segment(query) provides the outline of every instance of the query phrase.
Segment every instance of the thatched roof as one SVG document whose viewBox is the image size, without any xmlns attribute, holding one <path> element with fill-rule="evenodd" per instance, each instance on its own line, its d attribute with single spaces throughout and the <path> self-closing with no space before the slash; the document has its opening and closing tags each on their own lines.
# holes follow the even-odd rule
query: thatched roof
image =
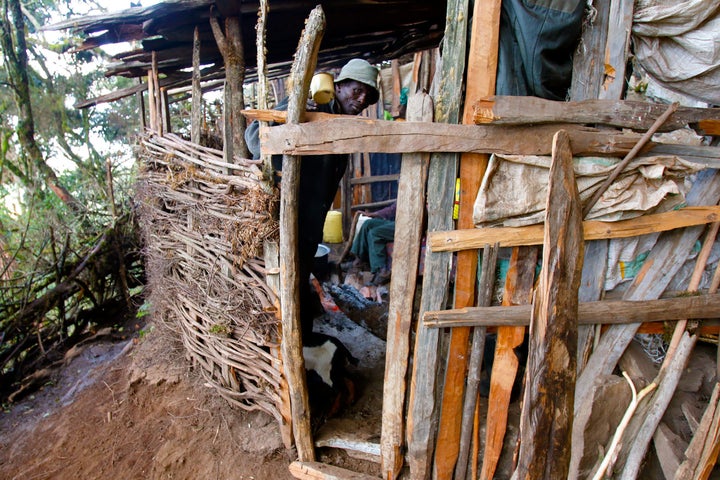
<svg viewBox="0 0 720 480">
<path fill-rule="evenodd" d="M 177 80 L 190 77 L 193 29 L 198 25 L 202 42 L 201 61 L 206 67 L 202 74 L 207 78 L 214 73 L 221 75 L 223 64 L 208 21 L 212 14 L 220 19 L 240 14 L 245 53 L 246 77 L 253 78 L 256 61 L 256 26 L 259 1 L 183 0 L 162 3 L 147 7 L 136 7 L 113 13 L 72 19 L 49 27 L 54 30 L 69 29 L 86 37 L 78 49 L 83 50 L 114 43 L 140 41 L 142 47 L 117 55 L 106 71 L 107 76 L 141 77 L 151 68 L 152 52 L 156 52 L 159 72 Z M 437 46 L 444 31 L 446 2 L 439 0 L 336 0 L 322 4 L 327 20 L 327 27 L 321 46 L 318 64 L 320 68 L 338 67 L 351 57 L 361 57 L 375 63 Z M 299 0 L 270 0 L 267 30 L 267 60 L 270 78 L 288 73 L 306 17 L 318 2 Z"/>
</svg>

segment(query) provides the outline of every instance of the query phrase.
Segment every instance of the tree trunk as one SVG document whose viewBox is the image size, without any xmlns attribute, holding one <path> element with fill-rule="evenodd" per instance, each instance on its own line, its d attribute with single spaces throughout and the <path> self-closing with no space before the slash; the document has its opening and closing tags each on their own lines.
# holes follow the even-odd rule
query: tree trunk
<svg viewBox="0 0 720 480">
<path fill-rule="evenodd" d="M 2 47 L 4 64 L 8 74 L 8 80 L 11 84 L 18 111 L 17 133 L 20 144 L 25 154 L 36 168 L 49 188 L 74 212 L 82 211 L 82 207 L 67 189 L 61 185 L 55 173 L 47 164 L 35 139 L 35 128 L 31 103 L 27 67 L 28 61 L 24 19 L 19 0 L 2 0 L 3 19 L 0 23 L 0 43 Z"/>
</svg>

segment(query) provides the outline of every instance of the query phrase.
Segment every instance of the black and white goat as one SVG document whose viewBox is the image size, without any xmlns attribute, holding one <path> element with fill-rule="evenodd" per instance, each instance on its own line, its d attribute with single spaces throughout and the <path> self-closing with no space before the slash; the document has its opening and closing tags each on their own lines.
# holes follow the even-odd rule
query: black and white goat
<svg viewBox="0 0 720 480">
<path fill-rule="evenodd" d="M 355 381 L 348 369 L 349 364 L 358 365 L 358 360 L 351 353 L 344 344 L 334 337 L 313 331 L 312 335 L 303 337 L 303 354 L 305 361 L 306 377 L 313 424 L 317 427 L 326 419 L 335 415 L 345 407 L 353 403 L 356 396 L 356 390 Z"/>
</svg>

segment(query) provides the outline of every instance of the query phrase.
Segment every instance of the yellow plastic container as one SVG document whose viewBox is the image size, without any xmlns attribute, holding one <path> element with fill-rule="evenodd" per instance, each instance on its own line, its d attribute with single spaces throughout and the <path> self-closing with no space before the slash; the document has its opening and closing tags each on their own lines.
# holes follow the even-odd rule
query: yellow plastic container
<svg viewBox="0 0 720 480">
<path fill-rule="evenodd" d="M 336 210 L 332 210 L 327 213 L 324 225 L 323 234 L 323 243 L 342 243 L 343 239 L 342 226 L 342 213 Z"/>
</svg>

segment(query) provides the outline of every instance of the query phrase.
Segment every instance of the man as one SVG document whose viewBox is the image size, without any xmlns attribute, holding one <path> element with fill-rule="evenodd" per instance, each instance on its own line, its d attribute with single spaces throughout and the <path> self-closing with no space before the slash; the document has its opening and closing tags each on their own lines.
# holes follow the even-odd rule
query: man
<svg viewBox="0 0 720 480">
<path fill-rule="evenodd" d="M 338 185 L 345 172 L 348 161 L 348 155 L 323 155 L 319 156 L 303 156 L 301 160 L 298 200 L 298 244 L 300 289 L 300 317 L 303 338 L 311 338 L 313 319 L 323 312 L 318 296 L 308 283 L 317 247 L 322 240 L 325 218 L 337 193 Z M 327 104 L 317 106 L 310 100 L 308 110 L 313 110 L 337 114 L 357 115 L 369 106 L 377 102 L 379 98 L 377 83 L 378 69 L 363 59 L 351 59 L 341 70 L 334 82 L 334 99 Z M 253 122 L 246 128 L 245 137 L 249 149 L 255 160 L 260 157 L 259 127 L 258 122 Z M 273 156 L 273 167 L 279 171 L 282 164 L 282 156 Z M 288 99 L 284 99 L 275 109 L 286 110 Z"/>
<path fill-rule="evenodd" d="M 396 205 L 396 201 L 379 211 L 363 213 L 370 218 L 362 224 L 354 240 L 350 251 L 361 261 L 367 261 L 370 266 L 370 271 L 375 274 L 372 282 L 375 286 L 387 283 L 390 279 L 390 271 L 387 267 L 387 257 L 386 244 L 394 240 Z"/>
</svg>

